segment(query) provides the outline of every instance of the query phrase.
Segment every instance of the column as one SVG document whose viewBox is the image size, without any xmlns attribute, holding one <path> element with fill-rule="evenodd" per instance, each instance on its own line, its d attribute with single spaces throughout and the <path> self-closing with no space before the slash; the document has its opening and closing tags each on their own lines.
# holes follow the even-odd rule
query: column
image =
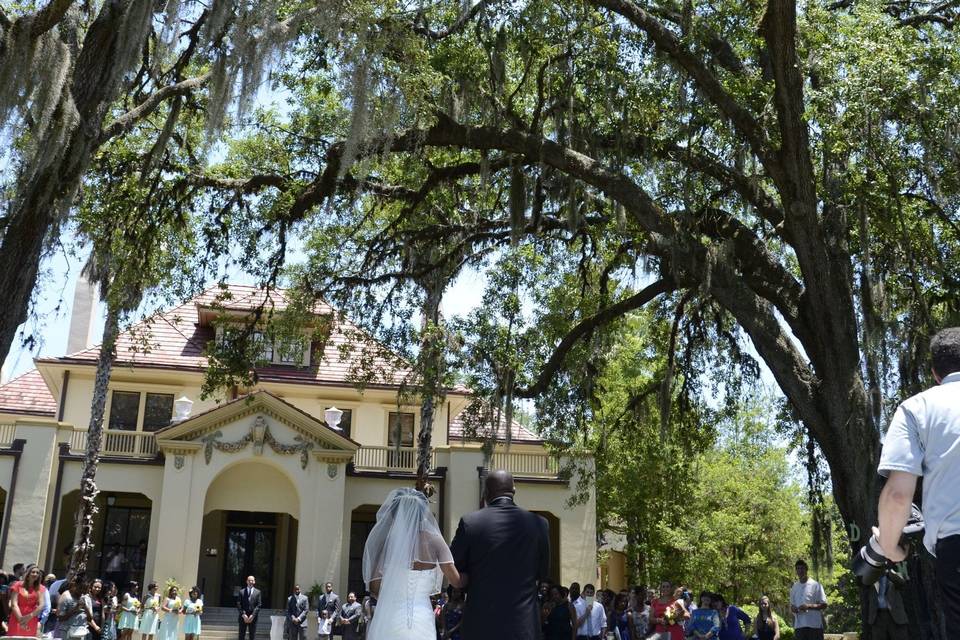
<svg viewBox="0 0 960 640">
<path fill-rule="evenodd" d="M 297 541 L 296 581 L 305 591 L 314 583 L 333 582 L 339 590 L 345 588 L 347 576 L 341 559 L 350 540 L 344 539 L 344 499 L 347 453 L 346 458 L 341 451 L 327 456 L 322 452 L 315 452 L 309 462 L 307 469 L 308 486 L 300 487 L 300 519 Z"/>
<path fill-rule="evenodd" d="M 190 445 L 194 443 L 178 443 L 177 448 L 164 449 L 165 461 L 163 484 L 159 502 L 157 537 L 154 554 L 153 574 L 160 583 L 171 577 L 187 588 L 196 582 L 199 557 L 205 493 L 196 489 L 193 482 L 194 470 L 198 458 L 193 447 L 178 448 L 182 445 Z"/>
<path fill-rule="evenodd" d="M 41 563 L 43 533 L 47 527 L 46 518 L 52 471 L 55 466 L 57 457 L 57 425 L 56 421 L 30 420 L 17 420 L 15 438 L 27 441 L 20 456 L 15 485 L 10 487 L 13 497 L 9 515 L 10 521 L 7 540 L 3 555 L 3 566 L 10 567 L 16 563 Z"/>
</svg>

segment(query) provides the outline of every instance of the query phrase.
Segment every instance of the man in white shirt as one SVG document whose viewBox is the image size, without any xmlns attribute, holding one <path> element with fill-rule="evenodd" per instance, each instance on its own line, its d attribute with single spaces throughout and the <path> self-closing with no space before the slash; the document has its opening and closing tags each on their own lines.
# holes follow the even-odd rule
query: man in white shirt
<svg viewBox="0 0 960 640">
<path fill-rule="evenodd" d="M 587 584 L 583 587 L 582 596 L 573 602 L 577 618 L 576 625 L 576 638 L 586 640 L 603 640 L 607 623 L 605 611 L 602 605 L 595 601 L 595 587 L 591 584 Z"/>
<path fill-rule="evenodd" d="M 824 590 L 821 584 L 809 577 L 807 563 L 802 559 L 797 561 L 795 568 L 798 580 L 791 588 L 790 597 L 791 610 L 794 614 L 795 640 L 824 640 L 823 613 L 827 606 L 827 602 Z"/>
<path fill-rule="evenodd" d="M 901 533 L 910 516 L 912 502 L 919 477 L 923 477 L 923 514 L 925 522 L 924 545 L 936 559 L 936 573 L 947 630 L 960 630 L 960 492 L 956 489 L 960 481 L 960 326 L 942 330 L 930 341 L 932 372 L 937 385 L 906 400 L 898 408 L 886 433 L 878 471 L 887 478 L 878 505 L 879 526 L 869 544 L 872 551 L 881 553 L 880 560 L 895 563 L 905 559 L 908 551 L 899 545 Z"/>
</svg>

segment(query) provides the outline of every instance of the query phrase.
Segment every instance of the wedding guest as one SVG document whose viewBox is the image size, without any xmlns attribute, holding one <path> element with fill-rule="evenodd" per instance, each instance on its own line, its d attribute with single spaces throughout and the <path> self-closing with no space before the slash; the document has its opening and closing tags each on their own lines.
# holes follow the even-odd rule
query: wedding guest
<svg viewBox="0 0 960 640">
<path fill-rule="evenodd" d="M 197 586 L 193 586 L 188 593 L 188 597 L 183 603 L 183 607 L 182 611 L 184 616 L 183 631 L 185 640 L 199 640 L 201 633 L 201 618 L 203 610 L 203 603 L 199 590 Z"/>
<path fill-rule="evenodd" d="M 137 627 L 138 622 L 137 617 L 141 602 L 136 599 L 136 595 L 139 591 L 139 586 L 137 582 L 131 581 L 127 585 L 124 593 L 120 602 L 120 617 L 118 625 L 119 633 L 119 640 L 131 640 L 133 632 Z"/>
<path fill-rule="evenodd" d="M 319 640 L 331 640 L 333 630 L 331 613 L 324 609 L 320 609 L 318 615 L 318 636 Z"/>
<path fill-rule="evenodd" d="M 318 609 L 327 611 L 333 621 L 341 605 L 339 596 L 334 592 L 332 583 L 328 582 L 324 585 L 324 594 L 320 597 Z"/>
<path fill-rule="evenodd" d="M 749 629 L 752 622 L 751 617 L 741 609 L 728 603 L 722 595 L 717 596 L 719 607 L 718 607 L 722 623 L 719 638 L 721 640 L 745 640 L 741 622 Z"/>
<path fill-rule="evenodd" d="M 630 626 L 628 608 L 629 596 L 625 593 L 615 595 L 612 610 L 609 616 L 607 629 L 613 629 L 616 635 L 623 640 L 628 640 L 630 633 Z"/>
<path fill-rule="evenodd" d="M 447 593 L 447 599 L 441 611 L 441 636 L 442 640 L 461 640 L 460 628 L 462 623 L 464 598 L 461 589 L 452 586 L 448 586 Z"/>
<path fill-rule="evenodd" d="M 160 606 L 161 616 L 157 636 L 157 640 L 178 640 L 179 615 L 182 608 L 182 601 L 179 599 L 177 587 L 171 586 L 168 590 L 166 597 L 162 600 Z"/>
<path fill-rule="evenodd" d="M 660 586 L 660 597 L 655 599 L 651 602 L 652 614 L 651 622 L 655 625 L 654 634 L 657 640 L 684 640 L 684 628 L 683 624 L 689 615 L 683 607 L 681 597 L 683 592 L 675 592 L 671 581 L 663 581 Z"/>
<path fill-rule="evenodd" d="M 58 634 L 66 640 L 84 640 L 88 634 L 88 627 L 87 608 L 84 602 L 82 581 L 75 578 L 68 581 L 66 588 L 62 590 L 58 599 L 57 617 L 58 621 Z"/>
<path fill-rule="evenodd" d="M 102 590 L 103 584 L 101 579 L 97 578 L 91 582 L 86 595 L 86 599 L 88 610 L 88 618 L 89 636 L 90 640 L 102 640 L 103 610 Z"/>
<path fill-rule="evenodd" d="M 591 584 L 586 584 L 583 588 L 582 595 L 573 603 L 576 613 L 576 636 L 585 640 L 600 640 L 604 637 L 607 621 L 605 612 L 602 605 L 595 600 L 595 587 Z"/>
<path fill-rule="evenodd" d="M 33 637 L 37 636 L 41 617 L 48 602 L 46 598 L 46 589 L 41 582 L 41 571 L 34 563 L 24 568 L 21 566 L 22 580 L 18 580 L 10 587 L 10 605 L 11 613 L 8 624 L 8 635 Z M 14 572 L 16 574 L 16 565 Z"/>
<path fill-rule="evenodd" d="M 824 635 L 823 612 L 827 605 L 824 589 L 817 581 L 809 577 L 809 571 L 807 563 L 803 559 L 796 561 L 795 568 L 798 579 L 791 588 L 790 597 L 791 610 L 794 614 L 794 624 L 795 636 L 797 640 L 823 640 Z"/>
<path fill-rule="evenodd" d="M 629 640 L 646 640 L 649 634 L 652 611 L 649 603 L 644 600 L 645 596 L 641 595 L 645 593 L 642 588 L 637 588 L 636 604 L 628 611 L 628 617 L 630 624 L 630 633 Z"/>
<path fill-rule="evenodd" d="M 717 640 L 720 631 L 721 623 L 720 613 L 714 609 L 711 594 L 703 590 L 699 597 L 698 607 L 690 613 L 690 617 L 689 624 L 687 628 L 688 634 L 692 636 L 695 640 Z"/>
<path fill-rule="evenodd" d="M 357 601 L 355 593 L 350 592 L 347 597 L 347 603 L 341 609 L 339 616 L 343 640 L 361 640 L 359 627 L 361 612 L 361 606 Z"/>
<path fill-rule="evenodd" d="M 578 618 L 573 604 L 564 597 L 563 588 L 558 585 L 549 586 L 547 601 L 542 609 L 542 617 L 545 640 L 575 640 L 576 634 L 575 623 Z"/>
<path fill-rule="evenodd" d="M 301 593 L 300 585 L 294 585 L 292 594 L 288 597 L 286 607 L 286 617 L 285 624 L 288 640 L 305 640 L 307 625 L 307 615 L 309 611 L 309 602 L 307 596 Z"/>
<path fill-rule="evenodd" d="M 581 585 L 577 582 L 572 582 L 568 590 L 568 596 L 571 602 L 574 602 L 581 597 Z"/>
<path fill-rule="evenodd" d="M 138 629 L 142 636 L 143 640 L 153 640 L 153 636 L 157 633 L 159 618 L 158 613 L 160 605 L 160 597 L 157 592 L 158 586 L 156 582 L 151 582 L 147 588 L 147 593 L 142 604 L 141 617 Z"/>
<path fill-rule="evenodd" d="M 104 581 L 102 592 L 102 623 L 101 640 L 117 640 L 118 633 L 117 628 L 117 615 L 120 610 L 119 604 L 117 598 L 117 587 L 112 581 Z"/>
<path fill-rule="evenodd" d="M 779 623 L 771 608 L 768 596 L 762 596 L 758 604 L 759 610 L 758 614 L 754 621 L 754 631 L 753 635 L 759 640 L 780 640 L 780 634 Z"/>
</svg>

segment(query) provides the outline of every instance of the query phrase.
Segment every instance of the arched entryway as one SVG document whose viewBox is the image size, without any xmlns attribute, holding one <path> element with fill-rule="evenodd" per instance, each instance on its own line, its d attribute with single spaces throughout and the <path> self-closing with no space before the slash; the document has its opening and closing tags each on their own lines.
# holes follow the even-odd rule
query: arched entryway
<svg viewBox="0 0 960 640">
<path fill-rule="evenodd" d="M 227 467 L 209 485 L 205 499 L 198 567 L 198 585 L 203 592 L 207 603 L 214 606 L 233 606 L 238 592 L 248 575 L 254 575 L 263 595 L 263 606 L 267 608 L 280 606 L 295 577 L 300 498 L 297 488 L 284 471 L 267 461 L 247 460 Z"/>
<path fill-rule="evenodd" d="M 348 578 L 347 593 L 352 591 L 360 597 L 365 593 L 366 589 L 362 573 L 362 563 L 364 548 L 369 534 L 376 522 L 376 515 L 380 505 L 367 504 L 359 506 L 352 511 L 349 543 Z"/>
<path fill-rule="evenodd" d="M 152 501 L 141 493 L 105 491 L 97 495 L 95 500 L 98 510 L 94 520 L 93 543 L 93 553 L 88 563 L 88 575 L 108 579 L 121 585 L 132 579 L 143 585 L 149 553 L 148 543 L 150 536 Z M 57 528 L 57 540 L 52 554 L 50 571 L 56 575 L 65 575 L 69 555 L 65 551 L 73 545 L 74 539 L 76 511 L 80 493 L 78 489 L 62 495 Z"/>
<path fill-rule="evenodd" d="M 550 512 L 544 511 L 535 511 L 533 512 L 545 518 L 548 522 L 550 539 L 550 582 L 557 585 L 560 581 L 561 568 L 560 561 L 561 555 L 560 542 L 560 522 L 558 518 Z"/>
</svg>

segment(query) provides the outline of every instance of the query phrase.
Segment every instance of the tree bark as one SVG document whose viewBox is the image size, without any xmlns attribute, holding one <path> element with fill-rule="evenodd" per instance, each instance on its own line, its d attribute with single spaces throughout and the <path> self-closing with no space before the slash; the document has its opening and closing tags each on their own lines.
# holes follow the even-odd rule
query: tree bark
<svg viewBox="0 0 960 640">
<path fill-rule="evenodd" d="M 103 422 L 109 382 L 112 368 L 116 355 L 116 342 L 119 331 L 119 311 L 114 304 L 109 304 L 100 353 L 98 361 L 92 398 L 84 466 L 81 478 L 80 497 L 75 516 L 75 534 L 73 551 L 70 563 L 70 577 L 82 576 L 86 574 L 88 561 L 93 547 L 92 538 L 95 516 L 98 511 L 95 500 L 99 492 L 96 483 L 96 476 L 103 435 Z"/>
<path fill-rule="evenodd" d="M 420 373 L 422 377 L 421 394 L 420 428 L 417 447 L 417 489 L 423 491 L 428 483 L 432 450 L 432 431 L 436 405 L 443 397 L 443 370 L 444 358 L 439 309 L 443 287 L 434 281 L 426 285 L 426 298 L 424 303 L 423 334 L 421 342 L 419 358 L 421 362 Z"/>
</svg>

